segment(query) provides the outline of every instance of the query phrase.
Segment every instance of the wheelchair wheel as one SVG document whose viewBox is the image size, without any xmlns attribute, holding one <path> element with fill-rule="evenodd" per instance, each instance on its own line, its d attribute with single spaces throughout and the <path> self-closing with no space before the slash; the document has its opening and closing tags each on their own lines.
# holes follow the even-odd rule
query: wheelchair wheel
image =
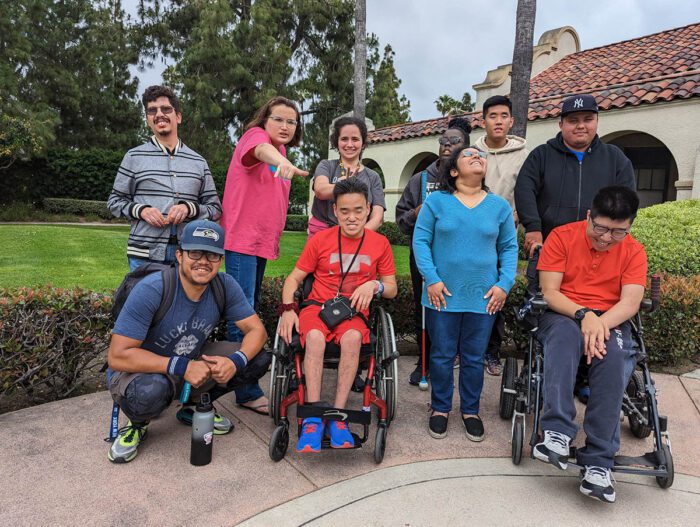
<svg viewBox="0 0 700 527">
<path fill-rule="evenodd" d="M 517 359 L 513 357 L 507 357 L 506 359 L 501 381 L 501 388 L 499 402 L 499 414 L 501 418 L 506 419 L 512 418 L 515 406 L 516 394 L 512 393 L 504 393 L 504 389 L 515 390 L 515 381 L 517 377 L 518 371 Z"/>
<path fill-rule="evenodd" d="M 386 402 L 387 408 L 387 425 L 393 420 L 396 414 L 396 408 L 398 396 L 398 362 L 396 358 L 393 358 L 394 350 L 394 337 L 393 324 L 390 317 L 381 306 L 377 309 L 376 322 L 376 342 L 375 358 L 378 377 L 377 376 L 376 391 L 378 396 Z M 388 363 L 384 363 L 388 359 Z"/>
<path fill-rule="evenodd" d="M 631 413 L 628 417 L 630 428 L 634 436 L 641 439 L 650 436 L 652 429 L 651 422 L 652 422 L 649 403 L 648 405 L 642 372 L 635 371 L 630 380 L 626 390 L 628 396 L 635 406 L 638 411 L 643 415 L 646 420 L 647 424 L 644 424 L 637 415 Z"/>
<path fill-rule="evenodd" d="M 284 366 L 277 356 L 273 355 L 270 377 L 270 386 L 269 395 L 271 409 L 270 414 L 275 425 L 279 425 L 281 403 L 288 393 L 290 381 L 292 373 L 291 369 Z M 284 340 L 277 335 L 275 341 L 275 349 L 284 356 L 288 356 L 289 351 L 289 347 Z"/>
<path fill-rule="evenodd" d="M 277 426 L 272 433 L 269 445 L 269 456 L 273 461 L 277 462 L 284 458 L 288 449 L 289 439 L 289 432 L 288 425 L 283 423 Z"/>
<path fill-rule="evenodd" d="M 375 463 L 380 464 L 383 460 L 385 452 L 386 444 L 387 428 L 384 426 L 378 426 L 377 433 L 375 438 L 374 457 Z"/>
<path fill-rule="evenodd" d="M 671 451 L 667 444 L 662 444 L 660 450 L 664 458 L 664 462 L 666 466 L 667 472 L 667 476 L 657 476 L 656 481 L 660 488 L 665 489 L 669 488 L 672 486 L 674 479 L 674 466 Z"/>
<path fill-rule="evenodd" d="M 524 424 L 522 418 L 518 418 L 514 419 L 511 442 L 511 455 L 512 461 L 515 465 L 519 465 L 521 461 L 524 438 Z"/>
</svg>

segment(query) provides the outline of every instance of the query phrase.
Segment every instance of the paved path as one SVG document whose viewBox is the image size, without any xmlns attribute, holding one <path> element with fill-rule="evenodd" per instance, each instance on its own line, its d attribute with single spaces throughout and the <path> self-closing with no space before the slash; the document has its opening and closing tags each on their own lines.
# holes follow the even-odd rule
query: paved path
<svg viewBox="0 0 700 527">
<path fill-rule="evenodd" d="M 233 434 L 215 438 L 214 461 L 204 468 L 189 465 L 189 429 L 174 420 L 174 405 L 149 427 L 149 435 L 132 464 L 112 465 L 106 458 L 108 445 L 101 440 L 106 434 L 111 403 L 105 392 L 44 405 L 0 416 L 0 472 L 4 484 L 0 488 L 0 525 L 235 525 L 247 519 L 247 525 L 463 525 L 468 517 L 487 525 L 600 524 L 611 521 L 641 524 L 691 525 L 700 508 L 700 458 L 698 446 L 700 431 L 700 379 L 656 374 L 661 411 L 668 414 L 677 476 L 673 488 L 666 491 L 657 488 L 652 478 L 618 477 L 618 503 L 609 507 L 580 496 L 574 471 L 562 472 L 528 459 L 516 468 L 509 460 L 510 423 L 497 417 L 499 379 L 487 377 L 481 413 L 486 425 L 487 439 L 478 444 L 467 441 L 460 419 L 451 419 L 447 439 L 434 440 L 426 434 L 428 394 L 401 382 L 398 416 L 390 428 L 385 460 L 379 467 L 372 461 L 373 434 L 363 449 L 303 456 L 290 452 L 284 460 L 276 464 L 268 458 L 267 445 L 273 427 L 270 419 L 238 408 L 228 395 L 219 402 L 219 409 L 237 424 Z M 623 425 L 623 453 L 638 454 L 648 450 L 650 442 L 632 438 L 627 425 Z M 406 379 L 415 359 L 407 357 L 400 360 L 401 379 Z M 328 372 L 327 386 L 334 384 L 334 373 Z"/>
</svg>

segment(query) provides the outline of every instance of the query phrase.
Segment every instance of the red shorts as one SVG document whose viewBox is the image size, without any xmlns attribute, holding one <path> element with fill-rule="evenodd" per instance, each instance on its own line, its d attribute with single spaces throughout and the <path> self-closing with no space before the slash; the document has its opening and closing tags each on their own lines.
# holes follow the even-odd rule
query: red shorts
<svg viewBox="0 0 700 527">
<path fill-rule="evenodd" d="M 299 317 L 299 332 L 301 345 L 305 347 L 305 339 L 308 332 L 315 329 L 320 331 L 324 336 L 327 343 L 333 341 L 340 346 L 340 340 L 346 331 L 354 329 L 360 332 L 362 336 L 362 344 L 370 344 L 370 331 L 364 320 L 360 317 L 356 316 L 348 320 L 343 321 L 331 330 L 326 325 L 318 316 L 322 306 L 310 305 L 301 310 Z"/>
</svg>

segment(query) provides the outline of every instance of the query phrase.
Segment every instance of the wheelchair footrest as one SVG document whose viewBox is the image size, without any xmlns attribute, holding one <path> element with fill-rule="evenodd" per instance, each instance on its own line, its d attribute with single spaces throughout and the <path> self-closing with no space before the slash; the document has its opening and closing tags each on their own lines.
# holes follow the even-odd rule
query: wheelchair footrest
<svg viewBox="0 0 700 527">
<path fill-rule="evenodd" d="M 649 452 L 637 457 L 629 456 L 615 456 L 614 460 L 615 466 L 641 466 L 645 467 L 656 468 L 658 464 L 657 456 L 655 452 Z"/>
<path fill-rule="evenodd" d="M 326 449 L 337 450 L 349 450 L 361 448 L 363 443 L 361 438 L 355 433 L 351 433 L 353 437 L 354 441 L 354 445 L 352 448 L 342 449 L 336 449 L 331 447 L 330 442 L 330 438 L 324 436 L 322 440 L 321 446 L 322 450 Z"/>
<path fill-rule="evenodd" d="M 328 420 L 344 421 L 350 423 L 356 423 L 366 425 L 371 424 L 371 411 L 362 411 L 310 405 L 297 405 L 297 418 L 317 417 Z"/>
</svg>

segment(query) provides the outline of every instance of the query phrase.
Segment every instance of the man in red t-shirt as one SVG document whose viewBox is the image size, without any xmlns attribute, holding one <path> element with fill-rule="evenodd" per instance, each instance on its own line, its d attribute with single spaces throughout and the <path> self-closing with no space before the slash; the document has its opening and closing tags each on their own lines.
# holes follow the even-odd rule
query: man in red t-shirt
<svg viewBox="0 0 700 527">
<path fill-rule="evenodd" d="M 590 367 L 590 394 L 583 425 L 586 436 L 585 447 L 577 451 L 577 461 L 586 468 L 582 473 L 580 492 L 607 503 L 616 500 L 610 474 L 619 445 L 619 418 L 624 391 L 635 365 L 634 350 L 629 319 L 638 312 L 647 280 L 647 261 L 644 247 L 628 234 L 640 203 L 636 193 L 627 187 L 613 186 L 599 190 L 585 220 L 555 228 L 545 242 L 537 265 L 541 288 L 550 310 L 540 318 L 537 336 L 544 348 L 544 405 L 541 424 L 545 440 L 534 447 L 534 456 L 561 469 L 567 468 L 570 441 L 577 435 L 573 389 L 580 357 L 583 353 Z"/>
<path fill-rule="evenodd" d="M 339 345 L 341 350 L 335 401 L 335 408 L 345 408 L 350 390 L 358 367 L 361 344 L 369 342 L 369 329 L 365 320 L 358 315 L 329 329 L 319 316 L 321 305 L 308 305 L 297 315 L 298 307 L 294 300 L 294 294 L 309 273 L 315 278 L 308 300 L 321 304 L 337 296 L 343 296 L 350 299 L 352 307 L 367 317 L 370 303 L 374 295 L 393 299 L 397 293 L 394 259 L 389 242 L 384 236 L 364 228 L 370 212 L 367 186 L 354 178 L 338 182 L 333 190 L 334 210 L 339 225 L 318 233 L 308 241 L 294 269 L 285 281 L 282 294 L 280 336 L 289 343 L 294 329 L 299 333 L 302 345 L 305 349 L 304 363 L 307 403 L 320 402 L 325 344 L 332 341 Z M 321 418 L 305 418 L 297 447 L 298 452 L 320 452 L 324 428 Z M 352 448 L 355 442 L 344 421 L 329 421 L 326 427 L 332 448 Z"/>
</svg>

